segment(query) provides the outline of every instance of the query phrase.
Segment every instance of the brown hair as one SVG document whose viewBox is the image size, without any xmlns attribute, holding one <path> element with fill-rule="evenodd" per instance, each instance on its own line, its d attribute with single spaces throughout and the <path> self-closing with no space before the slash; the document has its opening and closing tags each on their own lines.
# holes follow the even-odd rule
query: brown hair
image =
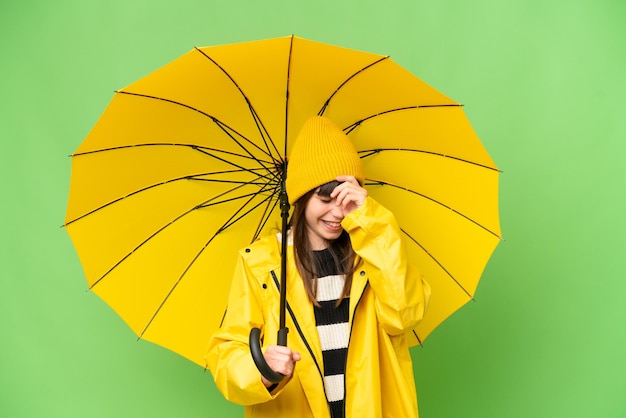
<svg viewBox="0 0 626 418">
<path fill-rule="evenodd" d="M 312 250 L 308 239 L 305 212 L 306 207 L 311 197 L 316 194 L 323 196 L 329 196 L 336 186 L 341 183 L 332 181 L 306 193 L 295 203 L 294 210 L 290 221 L 293 237 L 293 243 L 295 262 L 305 287 L 308 297 L 315 306 L 320 306 L 316 299 L 317 293 L 317 283 L 315 279 L 319 277 L 312 254 Z M 349 296 L 353 273 L 356 269 L 357 263 L 357 256 L 352 247 L 349 234 L 344 230 L 337 239 L 329 243 L 329 250 L 339 274 L 345 275 L 344 289 L 337 303 L 338 306 L 344 298 Z"/>
</svg>

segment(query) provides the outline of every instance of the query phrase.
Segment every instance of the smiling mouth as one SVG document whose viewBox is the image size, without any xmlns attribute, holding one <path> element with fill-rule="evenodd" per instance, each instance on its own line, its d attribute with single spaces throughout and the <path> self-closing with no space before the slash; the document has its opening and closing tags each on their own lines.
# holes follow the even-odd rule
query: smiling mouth
<svg viewBox="0 0 626 418">
<path fill-rule="evenodd" d="M 324 223 L 328 226 L 333 229 L 337 229 L 341 228 L 341 223 L 337 222 L 332 222 L 323 220 Z"/>
</svg>

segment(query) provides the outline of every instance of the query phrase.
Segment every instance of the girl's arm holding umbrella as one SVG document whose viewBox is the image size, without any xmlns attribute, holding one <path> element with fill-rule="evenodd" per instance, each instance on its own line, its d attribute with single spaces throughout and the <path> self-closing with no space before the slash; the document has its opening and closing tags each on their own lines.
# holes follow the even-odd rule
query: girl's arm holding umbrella
<svg viewBox="0 0 626 418">
<path fill-rule="evenodd" d="M 267 362 L 273 370 L 286 376 L 280 384 L 275 387 L 268 381 L 262 378 L 250 354 L 250 349 L 248 343 L 248 332 L 254 327 L 263 329 L 264 325 L 262 308 L 259 302 L 259 296 L 256 291 L 258 284 L 244 261 L 244 257 L 240 256 L 237 263 L 232 284 L 227 311 L 224 320 L 224 326 L 212 337 L 205 357 L 208 368 L 212 370 L 216 384 L 229 401 L 242 405 L 249 405 L 266 402 L 276 396 L 290 379 L 296 362 L 300 359 L 300 355 L 287 347 L 269 346 L 264 354 Z"/>
</svg>

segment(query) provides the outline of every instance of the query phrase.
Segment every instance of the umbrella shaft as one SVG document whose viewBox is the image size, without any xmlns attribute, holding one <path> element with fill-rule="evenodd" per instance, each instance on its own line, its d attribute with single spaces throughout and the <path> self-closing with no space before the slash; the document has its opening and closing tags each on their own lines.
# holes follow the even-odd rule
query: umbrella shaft
<svg viewBox="0 0 626 418">
<path fill-rule="evenodd" d="M 281 345 L 286 345 L 286 322 L 285 318 L 286 310 L 286 296 L 287 262 L 288 230 L 288 219 L 290 207 L 285 187 L 285 182 L 283 178 L 280 199 L 280 203 L 282 223 L 281 246 L 281 268 L 280 291 L 280 307 L 279 326 L 281 331 L 285 330 L 284 336 L 285 344 L 278 344 Z"/>
</svg>

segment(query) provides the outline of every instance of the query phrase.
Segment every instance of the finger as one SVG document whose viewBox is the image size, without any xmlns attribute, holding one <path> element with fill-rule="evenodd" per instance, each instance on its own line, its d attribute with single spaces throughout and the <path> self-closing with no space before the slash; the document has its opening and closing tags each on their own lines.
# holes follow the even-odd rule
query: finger
<svg viewBox="0 0 626 418">
<path fill-rule="evenodd" d="M 290 375 L 293 370 L 293 366 L 294 362 L 292 361 L 291 357 L 280 358 L 266 357 L 266 361 L 269 367 L 274 371 L 281 374 L 286 375 Z"/>
<path fill-rule="evenodd" d="M 363 200 L 364 193 L 364 189 L 356 186 L 351 185 L 348 187 L 342 188 L 335 197 L 337 205 L 346 206 L 352 202 L 357 202 Z"/>
<path fill-rule="evenodd" d="M 335 187 L 330 194 L 330 197 L 333 198 L 337 197 L 337 196 L 346 186 L 344 185 L 348 184 L 344 182 Z"/>
<path fill-rule="evenodd" d="M 266 351 L 284 355 L 289 356 L 291 355 L 292 351 L 289 347 L 277 345 L 271 345 L 269 346 L 268 346 Z"/>
<path fill-rule="evenodd" d="M 266 361 L 272 370 L 280 373 L 287 374 L 291 373 L 293 367 L 292 366 L 294 362 L 294 355 L 299 356 L 299 353 L 295 353 L 288 347 L 272 345 L 268 346 L 264 354 Z"/>
<path fill-rule="evenodd" d="M 345 189 L 340 192 L 336 199 L 337 205 L 341 207 L 345 210 L 353 201 L 354 200 L 354 196 L 351 190 Z"/>
<path fill-rule="evenodd" d="M 359 183 L 354 176 L 348 175 L 341 175 L 336 177 L 336 182 L 337 180 L 340 184 L 331 192 L 331 197 L 335 197 L 332 195 L 337 193 L 344 188 L 352 185 L 355 186 L 360 187 Z"/>
<path fill-rule="evenodd" d="M 347 182 L 353 184 L 358 184 L 358 182 L 354 176 L 348 175 L 341 175 L 336 177 L 336 181 L 340 182 L 341 183 Z"/>
<path fill-rule="evenodd" d="M 344 198 L 345 200 L 345 196 L 352 191 L 355 190 L 355 187 L 359 187 L 353 184 L 348 182 L 344 182 L 337 186 L 331 193 L 330 197 L 335 199 L 336 197 L 337 201 L 338 206 Z"/>
</svg>

